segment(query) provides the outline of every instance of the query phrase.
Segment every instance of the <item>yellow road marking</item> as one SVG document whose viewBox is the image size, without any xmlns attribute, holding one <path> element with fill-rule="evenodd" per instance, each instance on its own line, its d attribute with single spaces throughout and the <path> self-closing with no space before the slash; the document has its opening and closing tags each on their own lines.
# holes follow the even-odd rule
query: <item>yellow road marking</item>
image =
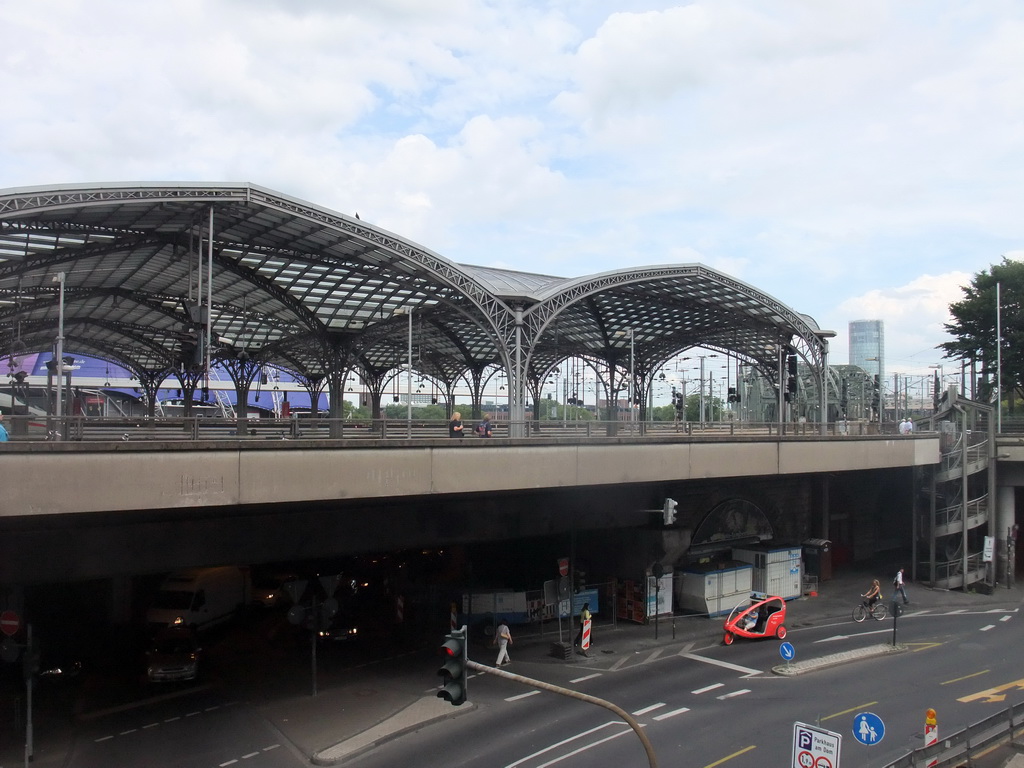
<svg viewBox="0 0 1024 768">
<path fill-rule="evenodd" d="M 874 701 L 859 705 L 852 708 L 829 715 L 820 719 L 822 722 L 846 714 L 853 712 L 860 711 L 870 706 L 877 704 L 877 701 Z"/>
<path fill-rule="evenodd" d="M 944 685 L 953 683 L 968 679 L 988 673 L 990 670 L 986 669 L 972 674 L 946 681 L 939 684 Z"/>
<path fill-rule="evenodd" d="M 921 643 L 909 643 L 905 644 L 909 647 L 912 647 L 914 653 L 915 652 L 925 650 L 939 646 L 944 644 L 941 642 L 923 642 Z"/>
<path fill-rule="evenodd" d="M 982 700 L 986 703 L 992 703 L 1004 701 L 1007 695 L 1001 692 L 1016 688 L 1024 690 L 1024 679 L 1009 683 L 982 691 L 974 694 L 957 699 L 958 702 L 967 703 L 974 701 Z"/>
<path fill-rule="evenodd" d="M 756 745 L 751 745 L 744 748 L 706 766 L 703 768 L 713 768 L 745 753 L 756 748 Z"/>
</svg>

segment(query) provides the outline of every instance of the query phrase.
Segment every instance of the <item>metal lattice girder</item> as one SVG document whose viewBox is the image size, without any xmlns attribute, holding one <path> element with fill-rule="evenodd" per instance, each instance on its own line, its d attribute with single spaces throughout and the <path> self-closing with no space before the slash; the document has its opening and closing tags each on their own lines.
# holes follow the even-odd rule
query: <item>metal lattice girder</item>
<svg viewBox="0 0 1024 768">
<path fill-rule="evenodd" d="M 451 386 L 468 372 L 496 365 L 505 369 L 520 388 L 572 355 L 601 360 L 623 371 L 632 339 L 636 370 L 648 375 L 674 355 L 693 347 L 721 350 L 753 364 L 774 379 L 779 345 L 794 344 L 810 365 L 820 366 L 826 346 L 814 321 L 747 285 L 701 265 L 673 265 L 612 272 L 572 279 L 456 264 L 425 248 L 358 219 L 248 184 L 104 184 L 0 191 L 0 352 L 48 350 L 56 334 L 58 303 L 55 275 L 65 272 L 65 348 L 117 362 L 134 371 L 178 368 L 208 319 L 213 357 L 247 356 L 314 382 L 354 367 L 381 381 L 407 363 L 409 311 L 413 317 L 414 371 Z"/>
</svg>

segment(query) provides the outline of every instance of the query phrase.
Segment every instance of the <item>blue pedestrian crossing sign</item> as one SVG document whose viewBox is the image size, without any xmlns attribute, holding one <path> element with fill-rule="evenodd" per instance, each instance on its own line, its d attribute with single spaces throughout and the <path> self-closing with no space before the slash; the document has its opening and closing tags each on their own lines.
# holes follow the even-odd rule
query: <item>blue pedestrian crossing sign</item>
<svg viewBox="0 0 1024 768">
<path fill-rule="evenodd" d="M 780 646 L 780 654 L 783 660 L 788 661 L 792 660 L 795 656 L 795 648 L 790 642 L 783 642 Z"/>
<path fill-rule="evenodd" d="M 861 712 L 854 717 L 853 728 L 853 733 L 856 739 L 863 744 L 868 745 L 874 745 L 880 742 L 884 738 L 885 730 L 883 721 L 875 714 L 868 712 Z"/>
</svg>

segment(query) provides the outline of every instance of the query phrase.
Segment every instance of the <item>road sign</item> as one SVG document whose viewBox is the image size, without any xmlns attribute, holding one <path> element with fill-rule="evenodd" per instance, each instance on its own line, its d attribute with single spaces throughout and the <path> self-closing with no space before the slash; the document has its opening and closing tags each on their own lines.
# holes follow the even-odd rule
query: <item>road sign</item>
<svg viewBox="0 0 1024 768">
<path fill-rule="evenodd" d="M 7 636 L 14 636 L 19 630 L 21 625 L 19 616 L 15 611 L 9 610 L 5 610 L 0 615 L 0 632 Z"/>
<path fill-rule="evenodd" d="M 791 661 L 795 656 L 795 648 L 790 642 L 783 642 L 780 646 L 780 655 L 784 661 Z"/>
<path fill-rule="evenodd" d="M 560 576 L 568 576 L 569 570 L 569 558 L 560 558 L 558 561 L 558 568 Z"/>
<path fill-rule="evenodd" d="M 792 768 L 839 768 L 840 764 L 841 742 L 842 738 L 840 734 L 795 721 L 794 728 Z"/>
<path fill-rule="evenodd" d="M 856 739 L 863 744 L 868 745 L 874 745 L 880 742 L 884 738 L 885 730 L 883 721 L 875 714 L 868 712 L 863 712 L 858 714 L 854 717 L 853 728 L 853 733 Z"/>
</svg>

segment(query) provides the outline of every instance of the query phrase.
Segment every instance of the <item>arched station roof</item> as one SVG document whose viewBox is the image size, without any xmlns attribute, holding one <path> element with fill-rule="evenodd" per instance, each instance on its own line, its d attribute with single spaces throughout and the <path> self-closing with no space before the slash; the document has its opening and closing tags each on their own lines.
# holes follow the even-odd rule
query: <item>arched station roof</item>
<svg viewBox="0 0 1024 768">
<path fill-rule="evenodd" d="M 57 274 L 65 273 L 64 320 L 65 348 L 115 362 L 133 371 L 176 371 L 190 363 L 189 349 L 204 322 L 208 295 L 213 358 L 246 357 L 316 381 L 350 369 L 378 382 L 407 362 L 408 312 L 412 312 L 416 371 L 448 383 L 487 366 L 520 367 L 526 380 L 537 379 L 566 357 L 585 356 L 622 366 L 632 344 L 638 376 L 693 346 L 723 350 L 754 364 L 773 378 L 780 344 L 801 343 L 803 356 L 813 364 L 821 364 L 822 333 L 812 319 L 743 283 L 699 264 L 654 266 L 573 278 L 537 275 L 455 263 L 415 243 L 358 219 L 248 183 L 120 183 L 0 190 L 0 357 L 50 349 L 57 333 L 59 306 Z"/>
</svg>

